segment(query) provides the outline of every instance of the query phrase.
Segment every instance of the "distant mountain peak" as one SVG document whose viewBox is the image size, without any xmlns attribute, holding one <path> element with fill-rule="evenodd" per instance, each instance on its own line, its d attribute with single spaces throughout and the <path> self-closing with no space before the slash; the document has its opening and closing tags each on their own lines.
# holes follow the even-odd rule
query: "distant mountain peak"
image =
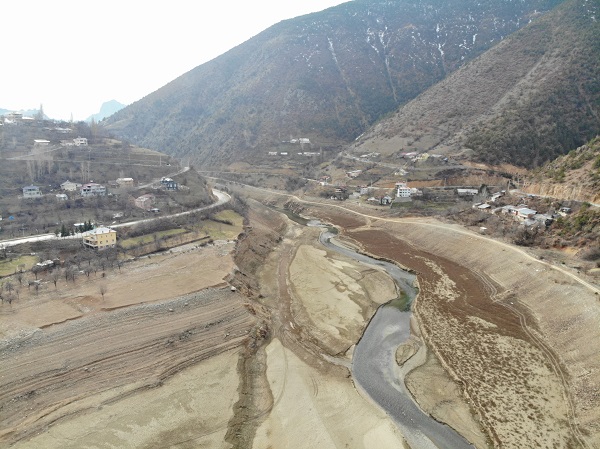
<svg viewBox="0 0 600 449">
<path fill-rule="evenodd" d="M 127 106 L 113 99 L 105 102 L 101 106 L 99 112 L 88 117 L 85 121 L 88 122 L 92 121 L 92 119 L 98 122 L 107 117 L 108 117 L 122 109 Z"/>
</svg>

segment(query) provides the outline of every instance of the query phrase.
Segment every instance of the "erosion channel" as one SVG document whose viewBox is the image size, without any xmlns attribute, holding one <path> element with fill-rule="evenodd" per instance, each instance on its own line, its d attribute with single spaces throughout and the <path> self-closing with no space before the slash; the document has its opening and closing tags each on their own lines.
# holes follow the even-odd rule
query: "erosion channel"
<svg viewBox="0 0 600 449">
<path fill-rule="evenodd" d="M 465 439 L 450 427 L 437 421 L 422 411 L 407 390 L 399 367 L 395 358 L 396 349 L 410 337 L 410 307 L 417 293 L 414 285 L 415 275 L 403 270 L 391 263 L 374 259 L 345 246 L 332 242 L 333 233 L 327 231 L 320 234 L 320 242 L 329 249 L 359 262 L 383 268 L 394 280 L 402 292 L 402 298 L 380 307 L 370 322 L 353 353 L 352 374 L 355 383 L 393 419 L 412 448 L 446 448 L 450 449 L 473 448 Z"/>
</svg>

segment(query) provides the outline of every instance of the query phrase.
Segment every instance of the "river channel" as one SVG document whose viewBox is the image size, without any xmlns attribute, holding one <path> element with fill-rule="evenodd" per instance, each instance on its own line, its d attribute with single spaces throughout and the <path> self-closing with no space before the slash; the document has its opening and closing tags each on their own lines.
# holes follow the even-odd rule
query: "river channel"
<svg viewBox="0 0 600 449">
<path fill-rule="evenodd" d="M 415 275 L 400 269 L 396 265 L 360 254 L 350 248 L 336 244 L 331 241 L 335 235 L 328 231 L 321 233 L 320 240 L 322 244 L 331 250 L 365 264 L 381 267 L 392 277 L 404 294 L 405 307 L 387 304 L 380 307 L 368 325 L 361 339 L 357 344 L 353 353 L 352 374 L 355 383 L 394 420 L 412 449 L 465 449 L 474 447 L 452 428 L 437 421 L 422 411 L 407 390 L 395 358 L 396 349 L 410 337 L 410 329 L 411 305 L 417 293 L 414 285 Z"/>
</svg>

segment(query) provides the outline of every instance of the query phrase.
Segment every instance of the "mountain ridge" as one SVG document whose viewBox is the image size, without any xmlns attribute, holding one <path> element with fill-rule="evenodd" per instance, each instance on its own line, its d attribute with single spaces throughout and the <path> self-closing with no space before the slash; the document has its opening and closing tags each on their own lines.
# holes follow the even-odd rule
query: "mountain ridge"
<svg viewBox="0 0 600 449">
<path fill-rule="evenodd" d="M 435 0 L 428 2 L 353 1 L 316 13 L 278 23 L 246 42 L 215 59 L 194 69 L 107 119 L 107 129 L 122 138 L 181 157 L 192 157 L 197 163 L 222 165 L 234 160 L 252 159 L 292 137 L 305 137 L 324 148 L 337 148 L 350 142 L 377 120 L 418 95 L 537 16 L 560 2 L 536 0 L 525 2 L 460 1 L 444 2 Z"/>
<path fill-rule="evenodd" d="M 501 43 L 463 67 L 403 107 L 394 115 L 378 124 L 353 147 L 358 152 L 379 151 L 389 154 L 403 150 L 422 152 L 428 151 L 461 153 L 484 162 L 495 164 L 507 162 L 529 167 L 538 165 L 583 144 L 600 131 L 600 87 L 597 74 L 600 69 L 598 58 L 600 51 L 598 40 L 600 30 L 594 15 L 585 16 L 582 11 L 589 2 L 585 0 L 569 0 L 534 23 L 510 36 Z M 576 103 L 583 103 L 586 107 L 578 107 Z"/>
</svg>

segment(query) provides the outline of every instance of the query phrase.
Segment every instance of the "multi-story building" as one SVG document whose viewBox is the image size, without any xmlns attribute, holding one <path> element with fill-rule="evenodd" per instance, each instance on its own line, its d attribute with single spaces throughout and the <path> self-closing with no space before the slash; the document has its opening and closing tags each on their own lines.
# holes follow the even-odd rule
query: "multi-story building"
<svg viewBox="0 0 600 449">
<path fill-rule="evenodd" d="M 23 187 L 22 192 L 23 190 L 23 197 L 26 198 L 38 198 L 42 196 L 42 192 L 38 186 L 30 185 L 29 186 Z"/>
<path fill-rule="evenodd" d="M 84 246 L 95 249 L 100 250 L 108 248 L 112 248 L 116 247 L 117 233 L 115 230 L 108 228 L 104 227 L 101 227 L 88 231 L 82 234 L 82 241 Z"/>
<path fill-rule="evenodd" d="M 75 191 L 81 189 L 82 185 L 82 184 L 74 182 L 68 180 L 59 185 L 61 189 L 61 190 L 68 191 Z"/>
<path fill-rule="evenodd" d="M 106 191 L 106 187 L 102 185 L 96 183 L 90 182 L 91 183 L 84 184 L 81 188 L 80 193 L 81 191 L 81 196 L 85 197 L 94 196 L 105 196 L 107 192 Z"/>
</svg>

